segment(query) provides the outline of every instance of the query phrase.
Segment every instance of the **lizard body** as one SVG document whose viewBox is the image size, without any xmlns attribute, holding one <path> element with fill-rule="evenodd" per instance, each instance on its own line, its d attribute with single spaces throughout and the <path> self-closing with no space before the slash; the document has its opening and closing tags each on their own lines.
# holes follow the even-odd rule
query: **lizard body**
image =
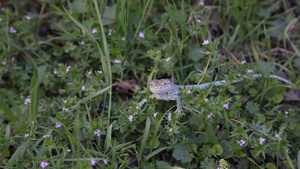
<svg viewBox="0 0 300 169">
<path fill-rule="evenodd" d="M 150 97 L 150 99 L 156 98 L 158 100 L 163 100 L 167 101 L 172 100 L 176 100 L 177 104 L 177 108 L 175 112 L 176 113 L 180 114 L 182 110 L 181 105 L 180 107 L 181 100 L 179 93 L 180 95 L 180 89 L 186 88 L 187 89 L 191 89 L 202 90 L 208 88 L 210 85 L 221 86 L 225 85 L 228 81 L 224 80 L 214 82 L 210 82 L 197 85 L 177 85 L 173 83 L 168 79 L 158 79 L 160 80 L 155 79 L 150 82 L 150 90 L 153 94 Z M 287 80 L 276 75 L 273 75 L 265 76 L 261 74 L 253 74 L 253 79 L 264 77 L 275 78 L 288 84 L 293 86 L 295 85 L 291 82 Z M 137 107 L 138 110 L 143 104 L 147 102 L 147 99 L 143 99 L 139 104 Z M 245 79 L 241 79 L 233 81 L 233 83 L 237 83 L 242 81 Z M 242 77 L 246 78 L 249 76 L 244 76 Z"/>
</svg>

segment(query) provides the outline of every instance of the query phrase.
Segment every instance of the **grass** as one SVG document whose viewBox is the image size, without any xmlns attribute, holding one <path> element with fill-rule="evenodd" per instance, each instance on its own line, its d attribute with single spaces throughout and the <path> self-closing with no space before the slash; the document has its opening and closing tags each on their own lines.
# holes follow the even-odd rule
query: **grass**
<svg viewBox="0 0 300 169">
<path fill-rule="evenodd" d="M 53 1 L 47 2 L 24 1 L 17 3 L 11 0 L 2 4 L 0 15 L 0 44 L 1 48 L 0 67 L 0 168 L 246 168 L 300 168 L 299 153 L 299 81 L 300 63 L 298 22 L 299 3 L 291 1 L 200 1 L 165 1 L 139 0 L 116 1 L 78 0 Z M 221 87 L 212 87 L 199 91 L 193 90 L 189 95 L 185 89 L 181 92 L 183 115 L 174 114 L 177 104 L 173 101 L 163 101 L 151 99 L 139 109 L 135 108 L 141 100 L 152 95 L 148 87 L 151 79 L 172 78 L 176 84 L 202 84 L 226 79 L 228 83 Z M 269 78 L 252 79 L 252 75 L 257 73 L 265 75 L 275 74 L 293 82 L 294 86 Z M 233 80 L 246 75 L 243 82 L 232 84 Z"/>
</svg>

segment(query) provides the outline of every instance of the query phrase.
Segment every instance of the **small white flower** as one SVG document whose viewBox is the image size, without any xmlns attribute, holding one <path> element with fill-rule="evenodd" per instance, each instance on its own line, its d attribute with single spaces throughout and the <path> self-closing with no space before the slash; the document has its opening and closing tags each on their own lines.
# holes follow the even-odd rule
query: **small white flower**
<svg viewBox="0 0 300 169">
<path fill-rule="evenodd" d="M 31 16 L 26 15 L 23 16 L 28 20 L 32 19 L 29 17 Z"/>
<path fill-rule="evenodd" d="M 241 146 L 243 146 L 246 142 L 246 141 L 242 139 L 242 140 L 236 142 Z"/>
<path fill-rule="evenodd" d="M 72 66 L 68 66 L 66 69 L 66 72 L 70 72 L 69 71 L 71 67 Z"/>
<path fill-rule="evenodd" d="M 96 72 L 102 74 L 102 71 L 98 71 Z"/>
<path fill-rule="evenodd" d="M 163 60 L 167 61 L 166 62 L 170 61 L 171 57 L 169 57 Z"/>
<path fill-rule="evenodd" d="M 83 87 L 82 85 L 82 87 L 83 92 L 86 88 L 85 84 Z"/>
<path fill-rule="evenodd" d="M 24 137 L 28 137 L 29 135 L 29 133 L 28 133 L 24 135 Z"/>
<path fill-rule="evenodd" d="M 97 162 L 93 159 L 91 159 L 91 165 L 95 165 L 96 163 Z"/>
<path fill-rule="evenodd" d="M 207 117 L 207 119 L 210 119 L 213 114 L 214 113 L 210 113 Z"/>
<path fill-rule="evenodd" d="M 68 152 L 72 152 L 71 151 L 68 147 L 67 150 Z"/>
<path fill-rule="evenodd" d="M 62 125 L 60 123 L 56 123 L 55 127 L 58 128 L 60 128 Z"/>
<path fill-rule="evenodd" d="M 171 132 L 174 130 L 171 128 L 168 130 Z"/>
<path fill-rule="evenodd" d="M 42 161 L 40 165 L 43 169 L 44 168 L 50 164 L 47 162 Z"/>
<path fill-rule="evenodd" d="M 95 135 L 100 136 L 100 129 L 99 129 L 95 131 L 94 132 Z"/>
<path fill-rule="evenodd" d="M 229 104 L 227 103 L 222 106 L 227 109 L 229 108 Z"/>
<path fill-rule="evenodd" d="M 53 72 L 53 74 L 57 74 L 58 73 L 56 69 L 54 69 Z"/>
<path fill-rule="evenodd" d="M 172 120 L 171 116 L 171 113 L 169 113 L 168 116 L 168 120 L 171 121 Z"/>
<path fill-rule="evenodd" d="M 208 100 L 206 97 L 204 100 L 207 104 Z"/>
<path fill-rule="evenodd" d="M 69 108 L 67 108 L 63 107 L 63 111 L 68 112 L 69 110 Z"/>
<path fill-rule="evenodd" d="M 97 33 L 97 29 L 95 27 L 92 31 L 93 34 Z"/>
<path fill-rule="evenodd" d="M 116 59 L 112 62 L 117 63 L 121 63 L 121 61 Z"/>
<path fill-rule="evenodd" d="M 205 45 L 209 44 L 209 41 L 208 40 L 204 40 L 203 45 Z"/>
<path fill-rule="evenodd" d="M 16 33 L 16 31 L 12 26 L 10 29 L 10 33 Z"/>
<path fill-rule="evenodd" d="M 279 139 L 280 142 L 281 138 L 280 133 L 277 134 L 275 134 L 275 136 L 278 140 Z"/>
<path fill-rule="evenodd" d="M 104 164 L 107 164 L 109 162 L 107 161 L 109 160 L 105 159 L 103 160 Z"/>
<path fill-rule="evenodd" d="M 123 36 L 122 40 L 124 41 L 125 39 Z"/>
<path fill-rule="evenodd" d="M 0 18 L 0 23 L 2 20 L 2 18 Z"/>
<path fill-rule="evenodd" d="M 144 33 L 140 32 L 139 35 L 140 38 L 145 38 Z"/>
<path fill-rule="evenodd" d="M 202 1 L 201 0 L 198 4 L 198 6 L 204 6 L 204 2 Z"/>
<path fill-rule="evenodd" d="M 265 140 L 264 138 L 260 138 L 259 140 L 259 144 L 261 144 L 262 145 Z"/>
<path fill-rule="evenodd" d="M 50 136 L 50 135 L 44 135 L 43 138 L 51 137 Z"/>
<path fill-rule="evenodd" d="M 68 101 L 66 100 L 62 101 L 65 103 Z"/>
<path fill-rule="evenodd" d="M 4 61 L 0 63 L 2 63 L 2 65 L 4 65 L 6 64 L 6 61 Z"/>
<path fill-rule="evenodd" d="M 240 63 L 243 64 L 247 63 L 246 62 L 246 60 L 244 60 Z"/>
<path fill-rule="evenodd" d="M 27 98 L 24 103 L 25 105 L 29 105 L 27 104 L 31 103 L 31 99 L 29 98 Z"/>
<path fill-rule="evenodd" d="M 82 45 L 86 43 L 83 41 L 79 43 L 82 44 Z"/>
<path fill-rule="evenodd" d="M 204 23 L 199 19 L 195 20 L 199 23 Z"/>
<path fill-rule="evenodd" d="M 128 117 L 129 121 L 133 121 L 133 115 L 131 115 Z"/>
<path fill-rule="evenodd" d="M 156 117 L 158 113 L 157 111 L 156 113 L 154 113 L 153 117 Z"/>
<path fill-rule="evenodd" d="M 254 71 L 251 69 L 247 69 L 248 74 L 249 73 L 252 73 Z"/>
</svg>

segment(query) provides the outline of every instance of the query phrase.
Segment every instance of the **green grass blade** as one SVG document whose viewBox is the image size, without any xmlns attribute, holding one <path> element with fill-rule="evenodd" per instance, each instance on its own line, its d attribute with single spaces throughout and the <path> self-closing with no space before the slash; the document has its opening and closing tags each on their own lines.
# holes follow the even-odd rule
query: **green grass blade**
<svg viewBox="0 0 300 169">
<path fill-rule="evenodd" d="M 105 33 L 104 30 L 101 18 L 101 15 L 98 8 L 98 4 L 96 0 L 93 0 L 94 4 L 101 30 L 102 34 L 103 46 L 105 56 L 104 56 L 100 46 L 97 42 L 97 46 L 100 54 L 100 57 L 105 74 L 105 79 L 108 86 L 112 85 L 112 77 L 111 64 L 109 51 Z M 110 87 L 109 92 L 108 111 L 108 124 L 110 124 L 109 118 L 110 120 L 111 106 L 112 94 L 112 90 Z M 105 142 L 106 149 L 108 147 L 109 143 L 109 142 Z M 109 128 L 111 127 L 107 126 L 107 130 L 109 130 Z M 105 140 L 109 140 L 111 139 L 107 139 Z"/>
<path fill-rule="evenodd" d="M 144 8 L 142 15 L 141 14 L 142 17 L 140 19 L 134 35 L 133 38 L 134 39 L 135 39 L 140 30 L 141 25 L 146 15 L 145 15 L 147 11 L 147 9 L 150 10 L 148 8 L 150 4 L 151 0 L 148 0 L 145 6 L 143 6 L 143 10 Z M 133 44 L 134 42 L 135 41 L 130 42 Z"/>
<path fill-rule="evenodd" d="M 143 138 L 142 140 L 140 149 L 138 153 L 138 156 L 139 164 L 142 160 L 142 156 L 145 146 L 148 136 L 149 138 L 149 133 L 151 121 L 149 117 L 148 116 L 146 123 L 145 132 L 144 130 Z"/>
<path fill-rule="evenodd" d="M 63 8 L 65 11 L 67 15 L 80 29 L 84 30 L 84 32 L 88 34 L 92 39 L 94 41 L 96 41 L 96 39 L 91 32 L 87 27 L 83 25 L 70 15 L 67 10 L 63 7 Z"/>
<path fill-rule="evenodd" d="M 4 168 L 6 169 L 11 168 L 12 168 L 13 161 L 14 162 L 16 162 L 19 156 L 25 151 L 28 146 L 29 146 L 30 142 L 28 142 L 30 141 L 26 142 L 19 146 L 12 156 L 11 156 L 10 160 L 9 160 Z"/>
<path fill-rule="evenodd" d="M 156 124 L 156 126 L 153 136 L 153 140 L 152 138 L 154 144 L 154 140 L 158 139 L 157 138 L 157 136 L 160 126 L 161 126 L 161 122 L 162 122 L 164 117 L 167 113 L 167 112 L 161 117 L 160 121 Z M 151 144 L 150 153 L 152 153 L 153 148 L 153 144 L 152 146 Z"/>
<path fill-rule="evenodd" d="M 231 46 L 236 39 L 236 37 L 240 27 L 240 25 L 237 25 L 237 26 L 233 35 L 231 36 L 227 45 L 227 49 L 232 49 L 235 47 L 232 46 L 231 48 Z"/>
<path fill-rule="evenodd" d="M 297 23 L 299 19 L 300 18 L 296 18 L 292 20 L 291 20 L 287 26 L 286 27 L 284 31 L 284 35 L 283 42 L 285 50 L 286 48 L 286 40 L 288 37 L 288 33 L 291 27 L 292 26 L 296 24 L 294 23 Z M 298 54 L 300 53 L 295 50 Z M 299 54 L 298 56 L 300 56 Z"/>
<path fill-rule="evenodd" d="M 30 57 L 32 56 L 26 55 L 25 59 L 32 65 L 33 69 L 33 75 L 31 80 L 30 89 L 31 98 L 30 113 L 30 119 L 32 124 L 31 128 L 30 135 L 33 135 L 33 131 L 37 116 L 38 112 L 38 105 L 39 87 L 39 83 L 40 81 L 38 75 L 40 74 L 36 62 Z"/>
<path fill-rule="evenodd" d="M 22 111 L 21 110 L 14 100 L 8 92 L 2 89 L 0 89 L 0 93 L 1 93 L 7 97 L 14 108 L 15 112 L 15 116 L 18 118 L 19 122 L 22 122 L 24 119 L 22 115 Z"/>
<path fill-rule="evenodd" d="M 14 115 L 10 110 L 7 104 L 3 102 L 5 101 L 3 100 L 2 96 L 0 96 L 0 108 L 2 108 L 4 112 L 10 120 L 14 123 L 18 122 L 17 121 L 17 119 Z"/>
<path fill-rule="evenodd" d="M 111 123 L 107 129 L 106 142 L 107 142 L 106 147 L 106 152 L 111 145 L 110 142 L 112 134 L 112 126 L 114 122 L 112 124 Z"/>
<path fill-rule="evenodd" d="M 162 147 L 156 150 L 149 154 L 145 157 L 145 161 L 148 161 L 150 158 L 164 150 L 168 148 L 168 146 L 164 147 Z"/>
<path fill-rule="evenodd" d="M 110 84 L 107 85 L 111 85 L 112 84 L 111 79 L 112 75 L 111 70 L 110 56 L 107 42 L 106 38 L 106 34 L 105 34 L 102 22 L 101 15 L 98 8 L 98 4 L 96 0 L 94 0 L 94 5 L 96 10 L 97 16 L 100 26 L 102 35 L 103 45 L 104 52 L 105 56 L 104 56 L 100 47 L 99 44 L 97 44 L 98 46 L 101 57 L 102 64 L 106 63 L 106 67 L 107 67 L 105 71 L 106 71 L 106 82 Z"/>
<path fill-rule="evenodd" d="M 79 101 L 78 102 L 77 104 L 73 106 L 74 110 L 79 104 L 84 103 L 89 100 L 103 93 L 108 90 L 112 87 L 112 85 L 103 89 L 93 93 L 87 96 Z"/>
<path fill-rule="evenodd" d="M 287 150 L 287 147 L 282 147 L 283 149 L 284 154 L 289 165 L 291 169 L 295 169 L 295 168 L 291 159 L 286 150 Z"/>
<path fill-rule="evenodd" d="M 298 160 L 298 168 L 300 168 L 300 149 L 298 152 L 298 158 L 297 156 Z"/>
</svg>

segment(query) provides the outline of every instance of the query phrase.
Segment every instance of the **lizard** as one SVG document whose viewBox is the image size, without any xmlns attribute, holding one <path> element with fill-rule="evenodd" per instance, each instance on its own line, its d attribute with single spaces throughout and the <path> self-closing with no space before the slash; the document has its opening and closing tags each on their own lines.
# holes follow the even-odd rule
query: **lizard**
<svg viewBox="0 0 300 169">
<path fill-rule="evenodd" d="M 172 100 L 176 100 L 177 104 L 177 108 L 175 112 L 176 113 L 181 114 L 182 110 L 181 106 L 179 105 L 181 104 L 180 89 L 185 89 L 183 88 L 190 89 L 203 90 L 207 88 L 211 85 L 218 86 L 222 86 L 229 82 L 225 80 L 223 80 L 214 82 L 210 82 L 197 85 L 177 85 L 172 82 L 168 79 L 155 79 L 150 82 L 150 90 L 153 94 L 148 98 L 153 99 L 169 101 Z M 290 85 L 294 86 L 295 84 L 283 78 L 276 75 L 273 75 L 265 76 L 261 74 L 253 74 L 253 79 L 264 77 L 274 78 L 284 82 Z M 137 108 L 136 106 L 136 110 L 141 108 L 143 104 L 147 102 L 147 99 L 143 99 L 143 100 L 139 102 Z M 234 84 L 242 81 L 245 80 L 241 78 L 232 82 Z M 244 75 L 243 78 L 248 78 L 248 76 Z"/>
</svg>

